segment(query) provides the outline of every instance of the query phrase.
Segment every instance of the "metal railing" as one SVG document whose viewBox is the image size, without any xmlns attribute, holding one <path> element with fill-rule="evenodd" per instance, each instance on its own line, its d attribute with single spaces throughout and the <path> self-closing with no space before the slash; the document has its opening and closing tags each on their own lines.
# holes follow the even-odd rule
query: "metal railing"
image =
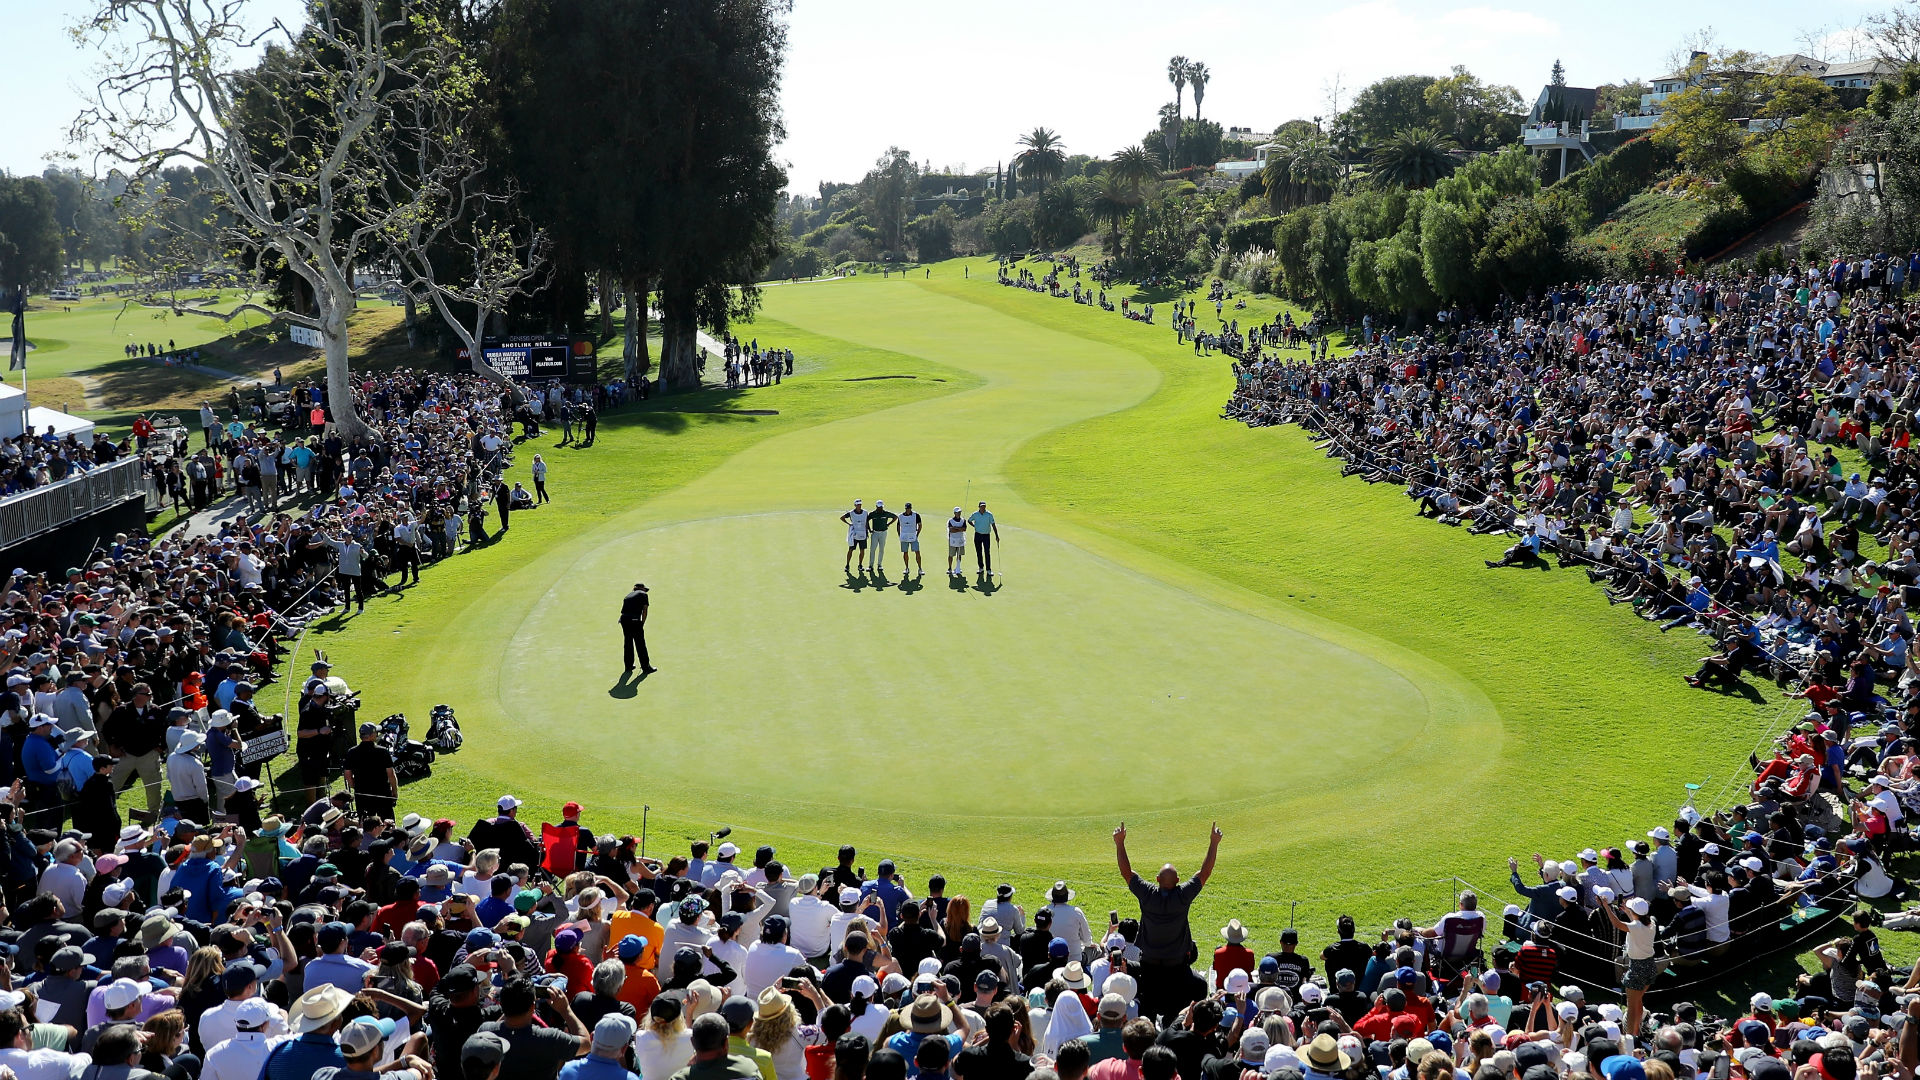
<svg viewBox="0 0 1920 1080">
<path fill-rule="evenodd" d="M 7 547 L 134 498 L 144 498 L 148 491 L 142 473 L 142 462 L 137 458 L 129 458 L 82 473 L 77 473 L 59 482 L 0 499 L 0 548 Z"/>
</svg>

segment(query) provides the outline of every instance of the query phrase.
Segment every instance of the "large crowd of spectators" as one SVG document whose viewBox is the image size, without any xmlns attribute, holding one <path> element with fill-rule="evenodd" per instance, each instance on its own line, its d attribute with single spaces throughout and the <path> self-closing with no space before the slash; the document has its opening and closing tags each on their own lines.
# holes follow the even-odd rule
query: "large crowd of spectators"
<svg viewBox="0 0 1920 1080">
<path fill-rule="evenodd" d="M 325 434 L 226 428 L 211 438 L 261 514 L 225 536 L 111 545 L 57 580 L 16 572 L 0 600 L 0 767 L 9 768 L 0 972 L 0 1064 L 23 1079 L 310 1080 L 385 1073 L 397 1080 L 949 1080 L 1859 1080 L 1911 1076 L 1920 1062 L 1920 977 L 1881 954 L 1875 911 L 1902 888 L 1887 860 L 1910 848 L 1920 696 L 1909 695 L 1913 541 L 1920 515 L 1908 451 L 1911 339 L 1920 322 L 1876 263 L 1802 272 L 1577 286 L 1407 335 L 1367 326 L 1355 352 L 1306 365 L 1285 356 L 1319 337 L 1283 322 L 1244 331 L 1217 306 L 1207 345 L 1233 354 L 1239 383 L 1228 413 L 1253 423 L 1300 422 L 1366 480 L 1403 484 L 1423 513 L 1521 539 L 1506 561 L 1560 557 L 1663 624 L 1723 635 L 1715 682 L 1763 671 L 1795 698 L 1796 722 L 1729 811 L 1687 809 L 1626 845 L 1513 862 L 1504 900 L 1464 891 L 1453 911 L 1363 934 L 1353 920 L 1284 931 L 1268 950 L 1238 919 L 1197 934 L 1191 914 L 1222 852 L 1217 828 L 1196 871 L 1134 872 L 1124 827 L 1115 831 L 1115 866 L 1135 903 L 1095 923 L 1068 881 L 1001 884 L 977 905 L 934 873 L 912 881 L 889 859 L 868 876 L 851 846 L 830 866 L 789 867 L 774 847 L 696 840 L 683 855 L 646 857 L 634 837 L 591 829 L 577 803 L 536 827 L 514 795 L 466 825 L 408 811 L 380 728 L 328 731 L 340 686 L 322 661 L 301 687 L 296 737 L 309 794 L 276 813 L 246 765 L 246 742 L 286 730 L 254 697 L 274 675 L 286 631 L 337 602 L 349 547 L 459 502 L 510 450 L 506 404 L 455 379 L 400 373 L 367 386 L 378 447 L 330 447 Z M 1831 924 L 1849 928 L 1808 940 L 1821 971 L 1762 987 L 1751 959 Z M 1686 1000 L 1704 975 L 1744 989 L 1737 1015 L 1713 1017 Z M 316 451 L 253 492 L 249 469 L 297 444 Z M 290 489 L 324 495 L 313 512 L 280 513 Z M 147 795 L 123 821 L 115 796 L 139 783 Z M 1197 334 L 1197 307 L 1179 304 L 1175 333 Z M 1917 911 L 1884 922 L 1920 930 Z"/>
</svg>

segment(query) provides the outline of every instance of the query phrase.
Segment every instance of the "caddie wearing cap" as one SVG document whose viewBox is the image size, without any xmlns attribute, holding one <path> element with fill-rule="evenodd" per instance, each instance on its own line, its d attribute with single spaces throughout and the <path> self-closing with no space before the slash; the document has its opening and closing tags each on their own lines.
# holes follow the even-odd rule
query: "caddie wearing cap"
<svg viewBox="0 0 1920 1080">
<path fill-rule="evenodd" d="M 967 530 L 967 525 L 961 506 L 954 506 L 952 516 L 947 523 L 948 545 L 948 564 L 947 571 L 949 576 L 958 577 L 964 576 L 964 554 Z"/>
<path fill-rule="evenodd" d="M 868 522 L 869 515 L 860 499 L 855 499 L 852 508 L 840 516 L 840 520 L 848 525 L 847 552 L 845 563 L 845 572 L 851 577 L 855 559 L 857 552 L 864 570 L 869 527 Z"/>
</svg>

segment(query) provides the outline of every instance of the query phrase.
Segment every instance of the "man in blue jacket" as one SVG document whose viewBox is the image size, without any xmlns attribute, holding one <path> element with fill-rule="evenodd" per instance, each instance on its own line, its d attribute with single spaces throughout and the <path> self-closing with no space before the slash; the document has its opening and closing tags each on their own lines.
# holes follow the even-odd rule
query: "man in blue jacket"
<svg viewBox="0 0 1920 1080">
<path fill-rule="evenodd" d="M 29 722 L 30 733 L 23 748 L 23 765 L 26 783 L 28 827 L 58 829 L 65 817 L 64 808 L 58 792 L 58 766 L 59 752 L 56 719 L 49 715 L 37 713 Z"/>
<path fill-rule="evenodd" d="M 186 890 L 189 895 L 183 914 L 189 919 L 211 924 L 222 922 L 229 907 L 241 895 L 240 890 L 226 885 L 223 855 L 228 851 L 228 840 L 233 836 L 234 826 L 224 827 L 226 838 L 220 839 L 205 835 L 197 836 L 191 842 L 188 859 L 176 870 L 172 884 L 174 888 Z"/>
</svg>

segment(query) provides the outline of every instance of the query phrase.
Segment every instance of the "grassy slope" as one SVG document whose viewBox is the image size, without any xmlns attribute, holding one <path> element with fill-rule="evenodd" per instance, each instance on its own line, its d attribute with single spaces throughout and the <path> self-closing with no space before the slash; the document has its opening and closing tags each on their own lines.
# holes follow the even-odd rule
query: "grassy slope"
<svg viewBox="0 0 1920 1080">
<path fill-rule="evenodd" d="M 1684 795 L 1681 782 L 1707 780 L 1714 794 L 1777 709 L 1688 690 L 1678 678 L 1705 649 L 1694 635 L 1666 636 L 1604 604 L 1578 572 L 1486 571 L 1478 560 L 1497 556 L 1502 542 L 1411 520 L 1403 490 L 1339 478 L 1338 469 L 1294 429 L 1252 431 L 1214 418 L 1232 385 L 1223 359 L 1193 357 L 1153 330 L 1098 311 L 1009 289 L 955 290 L 985 306 L 1137 349 L 1159 367 L 1165 380 L 1160 393 L 1140 408 L 1087 422 L 1035 441 L 1015 463 L 1013 478 L 1034 500 L 1070 507 L 1087 525 L 1268 596 L 1285 599 L 1436 660 L 1466 677 L 1498 706 L 1504 733 L 1489 781 L 1450 792 L 1411 782 L 1403 810 L 1377 823 L 1398 838 L 1384 859 L 1334 875 L 1360 882 L 1381 866 L 1424 867 L 1498 887 L 1501 854 L 1626 842 L 1673 808 Z M 1432 763 L 1456 777 L 1486 745 Z M 1356 783 L 1407 784 L 1405 777 L 1362 773 Z"/>
<path fill-rule="evenodd" d="M 201 365 L 247 379 L 270 380 L 277 365 L 289 380 L 321 370 L 318 351 L 288 344 L 257 313 L 247 312 L 228 322 L 204 316 L 180 315 L 130 304 L 118 299 L 100 298 L 66 305 L 37 300 L 27 315 L 29 338 L 38 347 L 29 355 L 28 388 L 33 402 L 86 416 L 111 432 L 123 431 L 141 413 L 173 413 L 197 428 L 193 414 L 202 398 L 217 399 L 227 391 L 226 380 L 142 358 L 128 359 L 122 351 L 130 343 L 201 349 Z M 380 365 L 405 361 L 404 336 L 398 329 L 402 312 L 391 305 L 368 303 L 352 314 L 350 354 L 357 364 Z M 244 298 L 239 292 L 222 292 L 221 303 L 230 308 Z"/>
<path fill-rule="evenodd" d="M 1324 923 L 1338 907 L 1369 919 L 1435 911 L 1447 899 L 1450 872 L 1498 888 L 1498 855 L 1623 841 L 1679 801 L 1681 780 L 1724 775 L 1757 732 L 1750 704 L 1687 692 L 1676 677 L 1701 649 L 1695 639 L 1668 637 L 1603 606 L 1575 573 L 1485 572 L 1476 562 L 1499 544 L 1407 520 L 1410 508 L 1400 492 L 1347 481 L 1294 431 L 1252 431 L 1214 419 L 1228 388 L 1224 362 L 1179 351 L 1163 328 L 1143 328 L 1104 313 L 941 273 L 930 287 L 1002 314 L 1133 351 L 1160 372 L 1160 390 L 1142 406 L 1040 436 L 1015 459 L 1009 477 L 1031 503 L 1048 505 L 1052 529 L 1095 551 L 1194 567 L 1187 585 L 1274 609 L 1274 618 L 1346 623 L 1351 644 L 1414 656 L 1437 670 L 1434 687 L 1464 678 L 1498 707 L 1495 728 L 1465 728 L 1457 743 L 1373 769 L 1347 767 L 1356 800 L 1306 805 L 1236 823 L 1220 878 L 1203 905 L 1203 918 L 1247 917 L 1263 931 L 1284 925 L 1292 910 L 1273 901 L 1302 897 L 1301 923 Z M 316 638 L 387 706 L 419 715 L 455 672 L 473 670 L 457 645 L 483 594 L 504 607 L 535 603 L 540 583 L 512 573 L 530 551 L 558 543 L 653 495 L 677 488 L 765 436 L 916 399 L 941 388 L 900 379 L 861 383 L 809 379 L 740 395 L 736 407 L 779 407 L 781 415 L 750 420 L 649 411 L 614 421 L 593 454 L 555 457 L 561 507 L 518 518 L 512 541 L 439 567 L 405 602 L 380 601 L 345 634 Z M 446 761 L 433 783 L 412 793 L 438 811 L 469 818 L 501 790 L 474 750 Z M 768 320 L 761 335 L 831 359 L 830 374 L 932 369 L 925 361 L 822 340 Z M 1135 830 L 1138 860 L 1196 859 L 1202 833 L 1184 828 Z M 824 858 L 837 835 L 799 818 L 780 831 L 782 854 L 801 867 Z M 1071 812 L 1079 783 L 1110 784 L 1095 748 L 1076 781 L 1063 769 L 1058 790 L 1034 792 L 1035 813 Z M 966 848 L 983 865 L 1018 861 L 1022 819 L 983 831 Z M 1226 754 L 1250 729 L 1232 716 L 1165 737 L 1196 738 Z M 653 842 L 718 827 L 683 814 L 652 814 Z M 941 864 L 959 889 L 977 897 L 1000 877 L 996 870 Z M 1354 804 L 1368 806 L 1362 840 L 1333 841 L 1318 822 L 1349 817 Z M 636 773 L 630 802 L 649 799 L 645 753 L 619 759 Z M 1118 903 L 1117 881 L 1082 892 L 1095 910 Z M 1105 855 L 1097 844 L 1077 870 L 1097 881 Z M 1334 713 L 1310 721 L 1337 732 L 1352 718 Z M 390 648 L 426 630 L 441 644 Z M 630 811 L 610 815 L 622 829 L 638 826 Z"/>
</svg>

